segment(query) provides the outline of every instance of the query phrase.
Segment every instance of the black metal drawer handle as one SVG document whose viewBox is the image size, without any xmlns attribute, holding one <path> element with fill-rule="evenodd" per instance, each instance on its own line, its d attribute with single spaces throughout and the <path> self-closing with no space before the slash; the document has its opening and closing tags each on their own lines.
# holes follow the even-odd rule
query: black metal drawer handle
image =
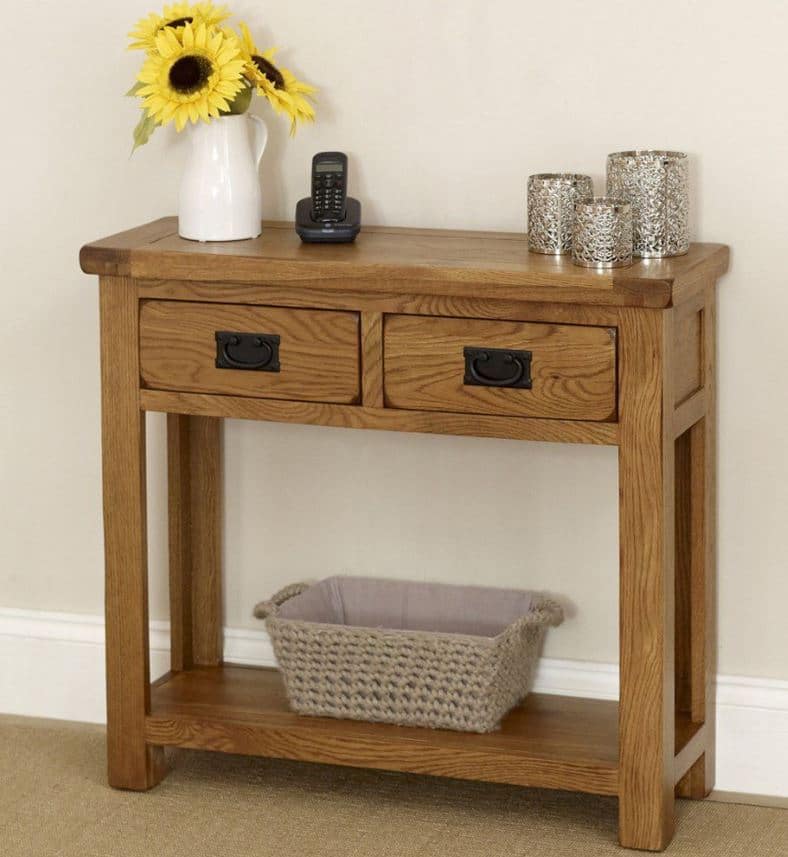
<svg viewBox="0 0 788 857">
<path fill-rule="evenodd" d="M 532 351 L 471 347 L 464 347 L 465 368 L 464 385 L 479 386 L 532 389 L 531 367 Z"/>
<path fill-rule="evenodd" d="M 279 353 L 280 336 L 273 334 L 258 334 L 234 332 L 217 332 L 215 333 L 216 345 L 216 368 L 274 372 L 280 372 Z"/>
</svg>

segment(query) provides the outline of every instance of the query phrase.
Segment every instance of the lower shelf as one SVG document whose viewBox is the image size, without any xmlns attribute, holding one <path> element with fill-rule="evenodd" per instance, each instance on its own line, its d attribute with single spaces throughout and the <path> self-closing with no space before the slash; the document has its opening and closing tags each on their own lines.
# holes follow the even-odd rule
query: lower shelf
<svg viewBox="0 0 788 857">
<path fill-rule="evenodd" d="M 504 720 L 501 730 L 484 735 L 301 716 L 290 711 L 281 678 L 277 670 L 226 665 L 218 667 L 203 667 L 163 676 L 151 687 L 151 713 L 146 719 L 146 740 L 151 744 L 426 774 L 456 778 L 615 795 L 618 788 L 618 702 L 539 694 L 532 694 Z M 676 721 L 676 781 L 702 751 L 702 729 L 682 713 Z"/>
<path fill-rule="evenodd" d="M 153 744 L 444 776 L 604 794 L 617 794 L 617 702 L 533 694 L 505 719 L 500 731 L 484 735 L 301 716 L 289 710 L 280 674 L 275 670 L 224 665 L 165 675 L 151 688 L 151 712 L 146 721 L 146 739 Z"/>
</svg>

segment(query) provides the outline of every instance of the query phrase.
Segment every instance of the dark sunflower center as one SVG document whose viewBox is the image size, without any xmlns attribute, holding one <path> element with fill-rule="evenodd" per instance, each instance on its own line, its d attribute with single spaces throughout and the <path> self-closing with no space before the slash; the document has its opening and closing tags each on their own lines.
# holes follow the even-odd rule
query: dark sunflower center
<svg viewBox="0 0 788 857">
<path fill-rule="evenodd" d="M 200 89 L 208 81 L 213 69 L 211 62 L 203 56 L 191 55 L 186 55 L 175 61 L 169 71 L 169 82 L 173 89 L 182 94 L 190 94 Z"/>
<path fill-rule="evenodd" d="M 253 55 L 252 60 L 257 68 L 273 85 L 277 89 L 283 89 L 285 85 L 284 79 L 280 71 L 268 60 L 258 55 Z"/>
<path fill-rule="evenodd" d="M 162 26 L 162 30 L 165 27 L 169 27 L 175 29 L 185 26 L 187 23 L 192 25 L 193 21 L 193 17 L 189 16 L 179 18 L 168 22 Z"/>
</svg>

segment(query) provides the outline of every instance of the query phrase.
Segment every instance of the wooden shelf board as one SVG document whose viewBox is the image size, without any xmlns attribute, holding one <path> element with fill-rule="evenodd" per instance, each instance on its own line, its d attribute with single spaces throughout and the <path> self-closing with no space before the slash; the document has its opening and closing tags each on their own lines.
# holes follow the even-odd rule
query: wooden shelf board
<svg viewBox="0 0 788 857">
<path fill-rule="evenodd" d="M 151 692 L 151 712 L 146 721 L 146 739 L 150 744 L 212 750 L 433 775 L 616 795 L 618 758 L 617 739 L 618 718 L 616 702 L 533 694 L 505 719 L 500 731 L 484 735 L 301 716 L 289 710 L 280 674 L 275 670 L 224 665 L 168 674 L 153 685 Z"/>
<path fill-rule="evenodd" d="M 277 670 L 227 665 L 167 674 L 151 686 L 151 712 L 146 721 L 146 740 L 152 744 L 426 774 L 604 794 L 618 794 L 618 703 L 609 701 L 533 693 L 505 719 L 499 731 L 484 735 L 296 715 L 289 709 L 280 675 Z M 677 779 L 685 772 L 681 769 L 702 752 L 703 726 L 691 722 L 687 714 L 679 713 L 676 724 Z"/>
<path fill-rule="evenodd" d="M 151 713 L 146 720 L 146 740 L 151 744 L 408 772 L 604 794 L 618 794 L 618 702 L 533 693 L 504 720 L 500 731 L 484 735 L 296 715 L 289 709 L 281 677 L 277 670 L 226 665 L 166 674 L 151 687 Z M 676 724 L 676 781 L 703 751 L 704 726 L 691 722 L 688 714 L 678 713 Z"/>
</svg>

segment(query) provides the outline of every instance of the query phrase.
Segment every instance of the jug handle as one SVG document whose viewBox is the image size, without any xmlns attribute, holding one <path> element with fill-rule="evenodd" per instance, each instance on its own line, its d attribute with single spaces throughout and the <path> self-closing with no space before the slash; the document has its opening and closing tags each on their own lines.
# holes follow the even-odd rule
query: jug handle
<svg viewBox="0 0 788 857">
<path fill-rule="evenodd" d="M 256 166 L 259 166 L 261 159 L 266 147 L 268 139 L 268 130 L 266 124 L 260 117 L 250 114 L 248 114 L 253 123 L 254 143 L 254 154 Z"/>
</svg>

